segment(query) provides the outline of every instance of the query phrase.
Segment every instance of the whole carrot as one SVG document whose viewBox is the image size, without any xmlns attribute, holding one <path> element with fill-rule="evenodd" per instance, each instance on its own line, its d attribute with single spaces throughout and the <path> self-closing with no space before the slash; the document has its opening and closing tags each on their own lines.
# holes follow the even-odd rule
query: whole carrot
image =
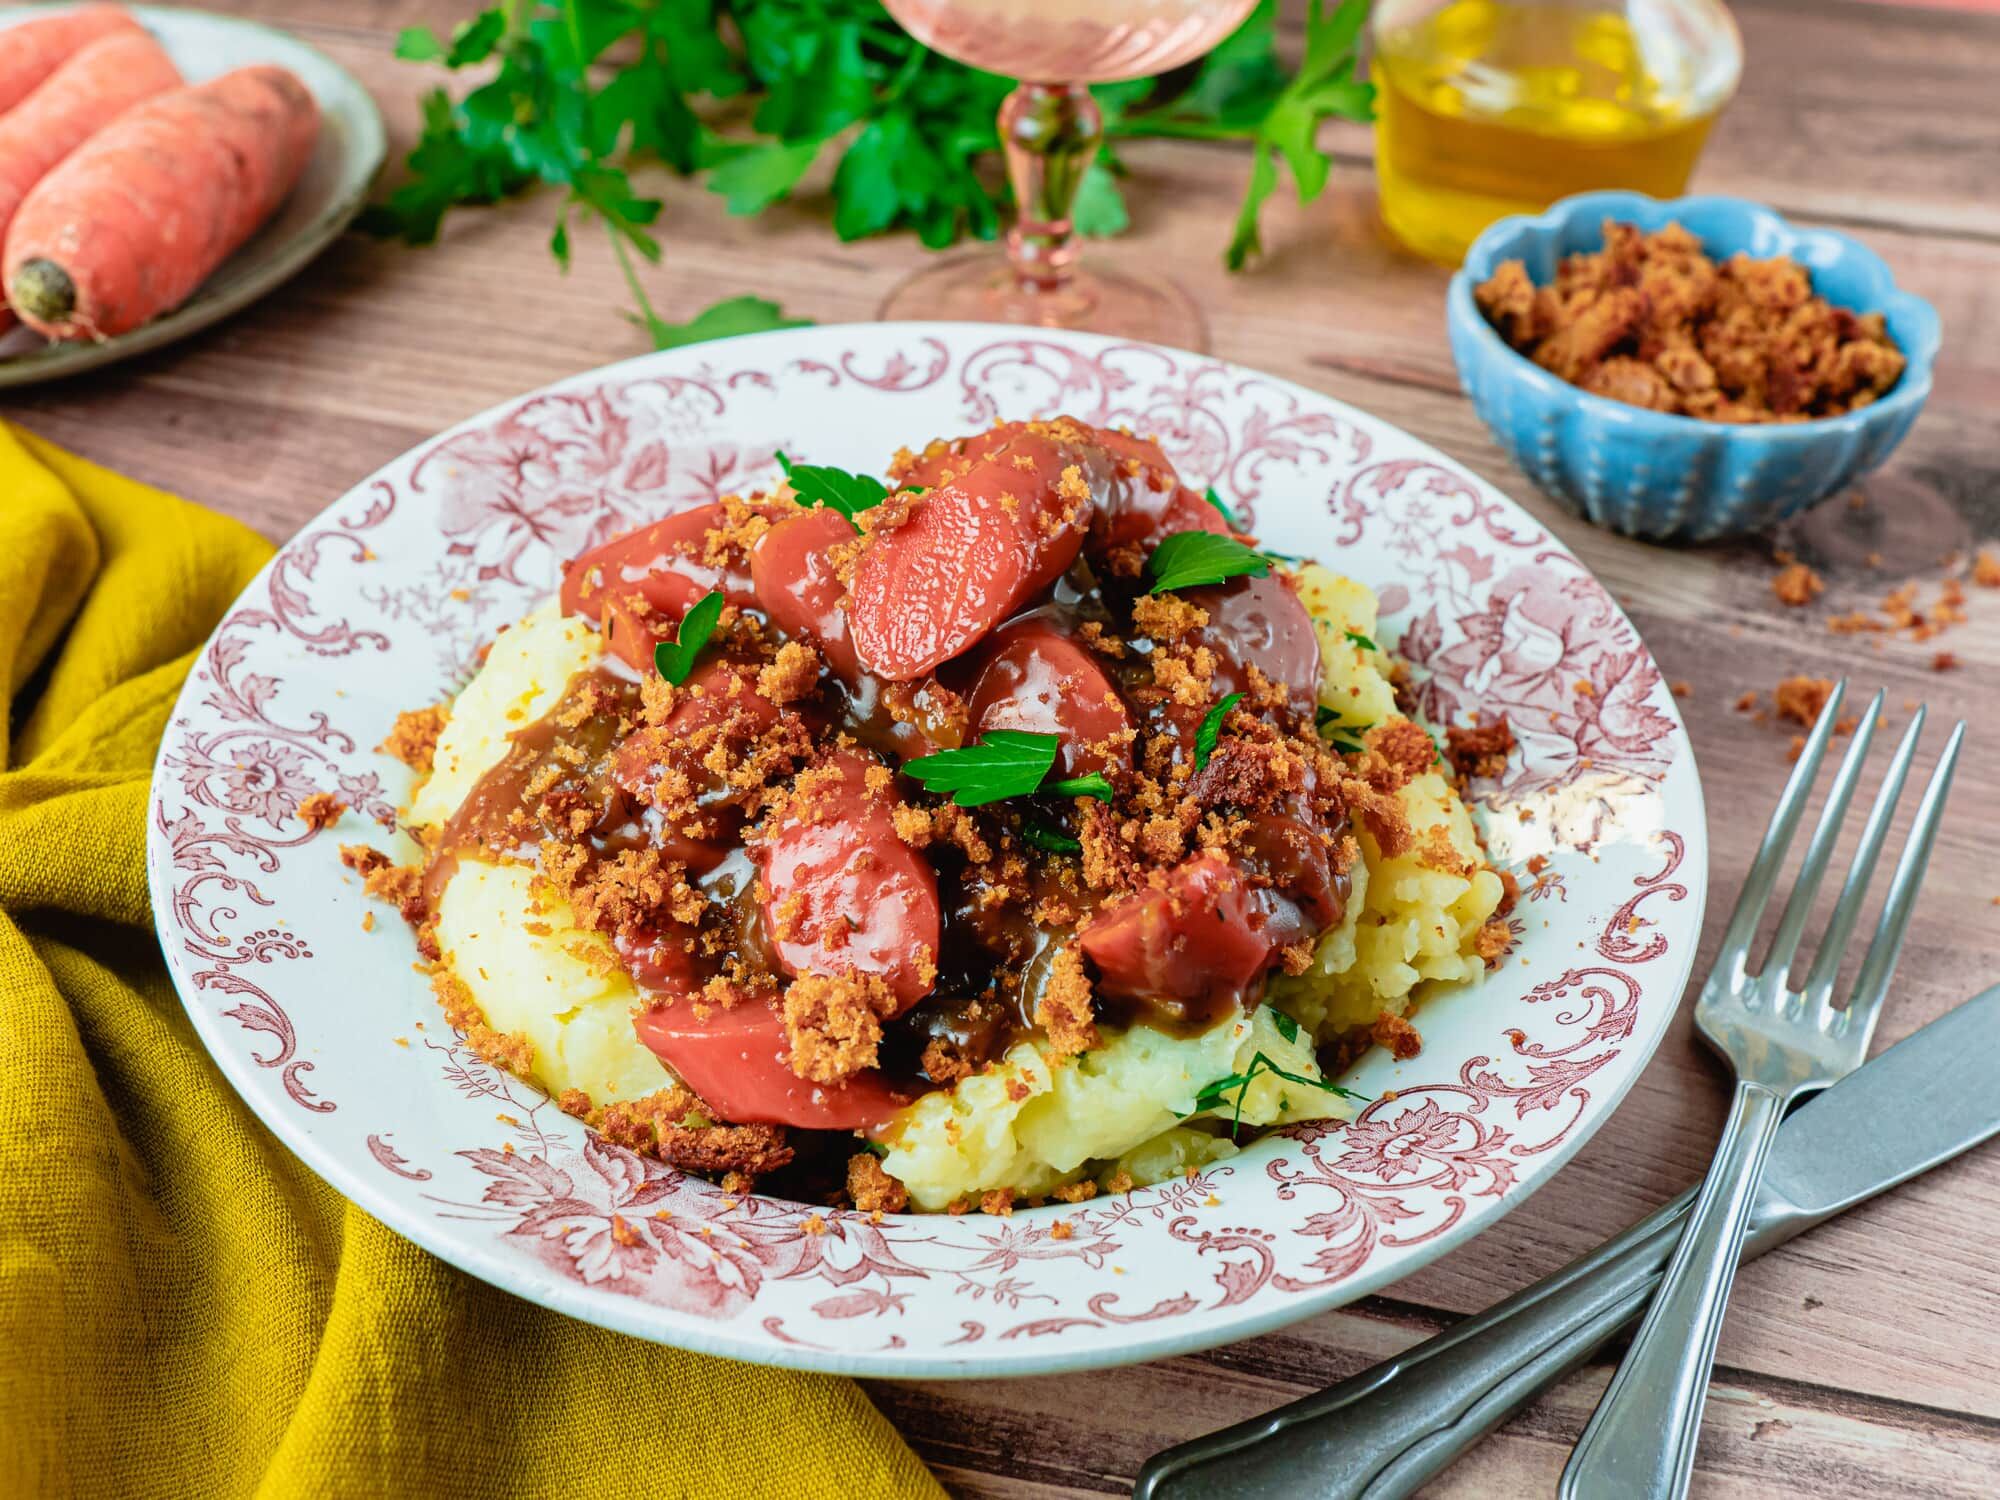
<svg viewBox="0 0 2000 1500">
<path fill-rule="evenodd" d="M 19 105 L 0 118 L 0 239 L 31 189 L 52 168 L 123 111 L 145 98 L 181 86 L 183 79 L 163 49 L 144 30 L 120 31 L 100 38 L 77 51 Z M 0 309 L 0 329 L 12 323 L 12 314 Z"/>
<path fill-rule="evenodd" d="M 293 74 L 278 66 L 256 65 L 141 102 L 87 141 L 39 182 L 18 209 L 5 241 L 4 280 L 8 302 L 24 321 L 53 338 L 104 338 L 131 330 L 180 304 L 276 209 L 304 171 L 317 137 L 320 115 L 311 94 Z"/>
<path fill-rule="evenodd" d="M 45 17 L 0 30 L 0 111 L 10 110 L 35 89 L 74 53 L 93 41 L 118 31 L 139 31 L 139 25 L 122 7 L 100 3 Z"/>
</svg>

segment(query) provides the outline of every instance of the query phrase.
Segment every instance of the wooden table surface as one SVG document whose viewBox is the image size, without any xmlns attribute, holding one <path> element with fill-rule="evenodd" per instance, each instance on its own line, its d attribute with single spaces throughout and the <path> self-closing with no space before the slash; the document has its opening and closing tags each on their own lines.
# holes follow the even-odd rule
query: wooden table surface
<svg viewBox="0 0 2000 1500">
<path fill-rule="evenodd" d="M 1772 541 L 1663 552 L 1567 519 L 1509 465 L 1457 391 L 1443 334 L 1444 274 L 1391 248 L 1376 227 L 1367 132 L 1342 126 L 1332 184 L 1310 208 L 1275 198 L 1265 218 L 1266 257 L 1247 275 L 1225 275 L 1219 258 L 1247 166 L 1241 149 L 1165 142 L 1131 147 L 1133 231 L 1105 254 L 1171 266 L 1208 312 L 1215 353 L 1316 387 L 1403 425 L 1468 464 L 1550 523 L 1628 606 L 1668 677 L 1690 682 L 1686 713 L 1707 791 L 1714 866 L 1704 954 L 1712 951 L 1786 767 L 1786 733 L 1732 710 L 1738 695 L 1793 672 L 1850 673 L 1863 689 L 1886 683 L 1892 729 L 1918 698 L 1975 726 L 1881 1034 L 1888 1043 L 2000 976 L 2000 864 L 1991 853 L 2000 783 L 2000 593 L 1973 589 L 1968 623 L 1927 645 L 1831 634 L 1824 619 L 1909 579 L 1936 580 L 1944 558 L 2000 533 L 2000 14 L 1797 0 L 1738 0 L 1749 60 L 1741 94 L 1718 128 L 1695 183 L 1855 232 L 1940 311 L 1947 334 L 1928 411 L 1859 506 L 1833 502 L 1780 539 L 1826 575 L 1828 595 L 1810 610 L 1785 610 L 1770 590 Z M 129 365 L 8 398 L 6 415 L 92 458 L 222 509 L 279 540 L 377 466 L 454 421 L 558 377 L 642 351 L 600 237 L 586 232 L 567 279 L 547 259 L 550 202 L 529 200 L 455 217 L 439 247 L 419 251 L 349 236 L 276 297 L 191 341 Z M 1750 1266 L 1738 1281 L 1704 1425 L 1696 1492 L 1713 1496 L 1992 1496 L 2000 1488 L 2000 1151 L 1990 1148 L 1852 1213 Z M 1727 1088 L 1682 1016 L 1625 1105 L 1530 1205 L 1385 1294 L 1235 1347 L 1119 1372 L 1002 1382 L 872 1382 L 871 1393 L 950 1488 L 968 1495 L 1023 1497 L 1120 1491 L 1154 1449 L 1277 1406 L 1402 1348 L 1556 1268 L 1694 1182 L 1714 1146 Z M 820 322 L 871 319 L 884 291 L 925 256 L 910 238 L 840 245 L 816 196 L 738 221 L 702 190 L 664 180 L 666 262 L 646 277 L 665 317 L 684 318 L 720 297 L 755 291 Z M 465 14 L 449 0 L 247 0 L 227 7 L 286 24 L 352 69 L 376 94 L 399 145 L 409 140 L 427 73 L 389 58 L 398 27 Z M 1552 1390 L 1436 1483 L 1431 1494 L 1481 1497 L 1547 1494 L 1611 1367 L 1601 1363 Z M 1963 665 L 1931 671 L 1940 644 Z"/>
</svg>

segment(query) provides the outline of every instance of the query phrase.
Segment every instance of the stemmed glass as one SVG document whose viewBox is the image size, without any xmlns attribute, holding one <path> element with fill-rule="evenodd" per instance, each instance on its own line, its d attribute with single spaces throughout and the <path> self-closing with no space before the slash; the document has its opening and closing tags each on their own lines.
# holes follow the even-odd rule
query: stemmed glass
<svg viewBox="0 0 2000 1500">
<path fill-rule="evenodd" d="M 885 299 L 880 316 L 889 319 L 965 319 L 1100 331 L 1198 350 L 1207 344 L 1204 320 L 1189 296 L 1169 278 L 1129 270 L 1078 266 L 1071 215 L 1077 189 L 1102 140 L 1102 116 L 1086 85 L 1153 76 L 1200 57 L 1242 24 L 1257 0 L 883 0 L 893 17 L 922 44 L 973 67 L 1022 80 L 1002 104 L 997 124 L 1018 214 L 1002 253 L 985 250 L 946 259 L 906 279 Z"/>
</svg>

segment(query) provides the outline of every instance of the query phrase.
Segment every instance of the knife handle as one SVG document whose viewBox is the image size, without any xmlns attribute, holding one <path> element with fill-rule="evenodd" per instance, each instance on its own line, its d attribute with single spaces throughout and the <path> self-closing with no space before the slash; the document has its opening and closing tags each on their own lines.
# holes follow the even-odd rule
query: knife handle
<svg viewBox="0 0 2000 1500">
<path fill-rule="evenodd" d="M 1137 1500 L 1221 1500 L 1228 1496 L 1261 1500 L 1389 1500 L 1411 1494 L 1551 1382 L 1577 1367 L 1644 1308 L 1658 1284 L 1695 1197 L 1691 1191 L 1588 1254 L 1492 1308 L 1327 1389 L 1254 1419 L 1163 1451 L 1147 1462 L 1134 1485 Z"/>
</svg>

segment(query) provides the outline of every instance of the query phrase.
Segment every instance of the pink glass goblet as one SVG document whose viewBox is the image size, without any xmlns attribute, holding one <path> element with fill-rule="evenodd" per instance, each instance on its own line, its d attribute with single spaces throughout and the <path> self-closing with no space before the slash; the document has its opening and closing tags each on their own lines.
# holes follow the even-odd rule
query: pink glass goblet
<svg viewBox="0 0 2000 1500">
<path fill-rule="evenodd" d="M 1205 320 L 1187 293 L 1167 277 L 1129 269 L 1078 265 L 1071 211 L 1078 188 L 1102 141 L 1102 117 L 1087 85 L 1151 76 L 1175 68 L 1207 52 L 1244 22 L 1256 0 L 883 0 L 893 17 L 922 44 L 968 65 L 1022 80 L 1003 102 L 997 122 L 1018 214 L 1001 251 L 983 250 L 946 258 L 902 281 L 882 303 L 882 318 L 992 321 L 1103 332 L 1198 350 L 1206 347 Z"/>
</svg>

